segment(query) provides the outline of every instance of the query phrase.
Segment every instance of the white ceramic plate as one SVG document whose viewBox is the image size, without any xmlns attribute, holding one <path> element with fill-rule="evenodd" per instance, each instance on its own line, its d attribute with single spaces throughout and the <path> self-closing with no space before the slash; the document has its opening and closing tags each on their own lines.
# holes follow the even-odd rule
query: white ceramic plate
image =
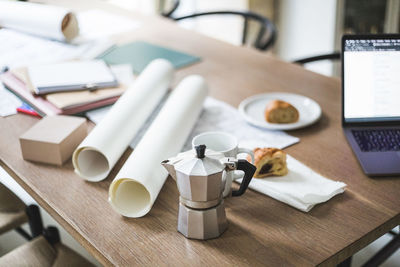
<svg viewBox="0 0 400 267">
<path fill-rule="evenodd" d="M 318 103 L 307 97 L 300 95 L 289 93 L 267 93 L 253 96 L 246 99 L 240 103 L 239 108 L 240 113 L 243 115 L 246 121 L 253 125 L 267 129 L 280 130 L 292 130 L 302 128 L 315 123 L 320 117 L 322 112 Z M 264 112 L 267 104 L 274 100 L 283 100 L 293 105 L 299 112 L 299 118 L 298 122 L 285 124 L 271 123 L 266 122 L 264 115 Z"/>
</svg>

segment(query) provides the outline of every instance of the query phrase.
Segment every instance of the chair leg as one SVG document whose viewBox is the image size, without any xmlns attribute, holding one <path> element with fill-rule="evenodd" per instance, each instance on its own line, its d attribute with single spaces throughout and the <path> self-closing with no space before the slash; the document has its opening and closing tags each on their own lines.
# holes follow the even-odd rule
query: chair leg
<svg viewBox="0 0 400 267">
<path fill-rule="evenodd" d="M 245 45 L 247 40 L 248 26 L 248 19 L 246 16 L 244 19 L 243 29 L 242 36 L 242 45 Z"/>
<path fill-rule="evenodd" d="M 59 232 L 57 228 L 53 226 L 49 226 L 44 230 L 43 234 L 47 241 L 52 245 L 54 245 L 60 242 L 60 237 Z"/>
<path fill-rule="evenodd" d="M 339 267 L 350 267 L 351 265 L 352 260 L 352 256 L 351 256 L 336 266 Z"/>
<path fill-rule="evenodd" d="M 370 259 L 363 265 L 363 267 L 378 266 L 388 259 L 400 246 L 400 234 L 398 234 L 386 245 L 380 250 Z"/>
<path fill-rule="evenodd" d="M 36 205 L 30 205 L 26 208 L 26 212 L 28 216 L 29 220 L 29 225 L 31 232 L 32 239 L 42 234 L 43 232 L 43 224 L 41 216 L 39 207 Z"/>
<path fill-rule="evenodd" d="M 32 238 L 23 228 L 19 227 L 15 228 L 15 231 L 18 233 L 24 238 L 29 241 L 33 239 Z"/>
</svg>

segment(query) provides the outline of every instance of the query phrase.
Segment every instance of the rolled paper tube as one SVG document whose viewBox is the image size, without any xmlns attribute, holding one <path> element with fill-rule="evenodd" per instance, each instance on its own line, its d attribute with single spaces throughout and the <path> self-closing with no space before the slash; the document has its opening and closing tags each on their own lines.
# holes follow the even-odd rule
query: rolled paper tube
<svg viewBox="0 0 400 267">
<path fill-rule="evenodd" d="M 89 134 L 73 153 L 72 160 L 76 173 L 81 177 L 89 181 L 99 181 L 105 179 L 115 164 L 127 148 L 136 134 L 151 114 L 166 93 L 173 77 L 173 66 L 167 60 L 161 59 L 156 59 L 149 64 L 135 81 L 112 107 L 102 120 Z"/>
<path fill-rule="evenodd" d="M 194 74 L 184 79 L 173 91 L 158 115 L 149 128 L 113 181 L 109 189 L 109 202 L 116 211 L 122 215 L 128 217 L 139 217 L 143 216 L 149 212 L 159 193 L 168 175 L 167 172 L 161 164 L 162 160 L 166 159 L 179 153 L 196 122 L 200 114 L 205 99 L 207 94 L 207 87 L 203 78 Z"/>
<path fill-rule="evenodd" d="M 69 41 L 76 37 L 79 33 L 79 29 L 78 22 L 75 15 L 67 9 L 61 7 L 39 4 L 14 1 L 0 1 L 0 27 L 8 28 L 51 39 L 62 41 Z"/>
</svg>

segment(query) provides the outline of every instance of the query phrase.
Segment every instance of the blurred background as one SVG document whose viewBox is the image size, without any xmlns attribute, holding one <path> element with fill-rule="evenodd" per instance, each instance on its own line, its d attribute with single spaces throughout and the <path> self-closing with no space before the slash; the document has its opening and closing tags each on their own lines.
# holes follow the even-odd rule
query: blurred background
<svg viewBox="0 0 400 267">
<path fill-rule="evenodd" d="M 184 0 L 180 1 L 172 0 L 107 0 L 108 2 L 127 9 L 135 10 L 149 14 L 158 14 L 170 10 L 179 1 L 178 7 L 171 16 L 178 17 L 190 14 L 217 10 L 222 11 L 249 11 L 257 13 L 271 20 L 277 28 L 277 37 L 275 45 L 266 51 L 275 55 L 286 61 L 292 61 L 317 55 L 327 54 L 340 50 L 340 40 L 343 33 L 398 33 L 400 26 L 400 0 L 370 0 L 366 1 L 352 0 L 327 0 L 323 1 L 313 0 L 298 1 L 294 0 Z M 188 20 L 178 21 L 182 26 L 221 40 L 237 45 L 241 44 L 243 28 L 243 18 L 239 16 L 226 16 L 217 15 L 213 16 L 204 16 Z M 330 76 L 340 76 L 339 67 L 337 63 L 325 60 L 306 64 L 305 68 Z M 257 34 L 257 23 L 250 21 L 247 33 L 247 45 L 251 46 Z"/>
</svg>

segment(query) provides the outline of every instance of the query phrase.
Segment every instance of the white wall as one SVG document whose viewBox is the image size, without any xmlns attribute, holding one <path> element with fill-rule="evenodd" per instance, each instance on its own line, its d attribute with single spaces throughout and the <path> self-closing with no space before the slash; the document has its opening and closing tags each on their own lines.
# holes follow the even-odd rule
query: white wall
<svg viewBox="0 0 400 267">
<path fill-rule="evenodd" d="M 159 1 L 157 0 L 105 0 L 109 3 L 115 5 L 124 9 L 136 11 L 140 12 L 145 14 L 152 15 L 158 14 L 159 5 Z"/>
<path fill-rule="evenodd" d="M 243 19 L 240 17 L 232 15 L 217 15 L 213 16 L 206 16 L 195 19 L 189 19 L 180 21 L 178 24 L 186 28 L 194 30 L 211 37 L 237 45 L 241 45 L 242 32 L 243 26 Z M 194 13 L 221 10 L 246 10 L 248 7 L 247 0 L 217 0 L 219 1 L 211 0 L 183 0 L 180 4 L 173 16 L 178 17 Z"/>
<path fill-rule="evenodd" d="M 329 53 L 334 51 L 336 16 L 336 4 L 337 0 L 282 0 L 279 1 L 278 40 L 276 46 L 278 56 L 285 60 L 290 61 L 297 59 L 320 54 Z M 332 71 L 332 63 L 328 61 L 309 64 L 306 67 L 326 75 L 331 75 Z"/>
</svg>

